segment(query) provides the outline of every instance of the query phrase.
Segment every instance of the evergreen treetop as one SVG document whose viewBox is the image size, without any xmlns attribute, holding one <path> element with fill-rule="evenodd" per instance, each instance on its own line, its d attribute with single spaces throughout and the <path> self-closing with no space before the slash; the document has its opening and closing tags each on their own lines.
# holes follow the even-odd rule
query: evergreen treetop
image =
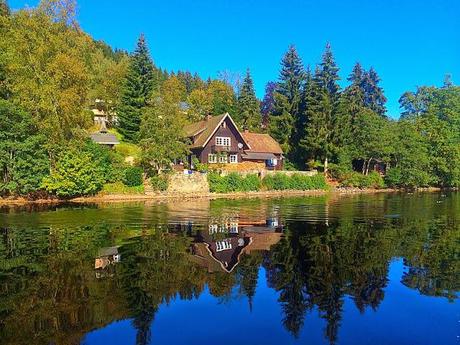
<svg viewBox="0 0 460 345">
<path fill-rule="evenodd" d="M 339 79 L 338 73 L 339 69 L 335 61 L 332 51 L 330 43 L 326 43 L 325 50 L 322 56 L 322 62 L 320 63 L 320 67 L 319 80 L 322 86 L 326 88 L 329 94 L 333 97 L 337 97 L 340 90 L 340 87 L 337 82 L 340 78 Z"/>
<path fill-rule="evenodd" d="M 303 86 L 305 78 L 305 73 L 301 59 L 294 45 L 291 45 L 283 58 L 281 64 L 281 68 L 277 91 L 285 97 L 291 105 L 293 112 L 300 101 L 300 92 Z"/>
<path fill-rule="evenodd" d="M 243 81 L 238 99 L 238 110 L 239 114 L 238 118 L 237 118 L 244 129 L 252 130 L 256 130 L 260 127 L 261 123 L 261 119 L 259 103 L 255 93 L 253 82 L 249 69 L 247 69 L 246 75 Z"/>
<path fill-rule="evenodd" d="M 141 35 L 138 41 L 137 46 L 133 54 L 131 55 L 127 73 L 122 91 L 120 106 L 118 112 L 118 128 L 121 134 L 129 141 L 137 141 L 141 120 L 141 109 L 147 105 L 155 86 L 155 67 L 149 53 L 144 35 Z"/>
</svg>

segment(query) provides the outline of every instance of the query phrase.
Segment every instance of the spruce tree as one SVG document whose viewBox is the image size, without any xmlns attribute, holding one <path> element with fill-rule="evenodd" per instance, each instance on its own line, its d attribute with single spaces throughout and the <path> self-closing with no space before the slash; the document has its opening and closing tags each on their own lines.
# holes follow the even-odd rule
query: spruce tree
<svg viewBox="0 0 460 345">
<path fill-rule="evenodd" d="M 385 116 L 386 110 L 385 104 L 387 100 L 384 94 L 383 89 L 379 85 L 380 79 L 378 75 L 372 66 L 369 71 L 364 73 L 362 84 L 362 88 L 365 94 L 364 98 L 364 102 L 365 106 L 375 112 L 381 116 Z"/>
<path fill-rule="evenodd" d="M 311 160 L 319 160 L 324 161 L 326 171 L 328 161 L 334 151 L 334 144 L 332 136 L 333 132 L 333 123 L 334 107 L 328 91 L 323 82 L 322 68 L 317 67 L 314 76 L 310 81 L 304 97 L 307 105 L 305 110 L 306 122 L 306 126 L 303 138 L 300 141 L 300 145 L 305 151 Z"/>
<path fill-rule="evenodd" d="M 259 102 L 256 96 L 255 92 L 252 78 L 248 69 L 245 77 L 243 81 L 240 93 L 238 99 L 238 115 L 237 119 L 241 126 L 245 129 L 252 130 L 259 130 L 262 122 L 260 111 Z"/>
<path fill-rule="evenodd" d="M 272 137 L 277 140 L 285 154 L 289 154 L 291 150 L 291 131 L 293 127 L 294 123 L 293 117 L 290 112 L 290 104 L 288 100 L 285 96 L 278 92 L 274 92 L 274 104 L 273 109 L 270 115 L 269 122 L 269 132 Z"/>
<path fill-rule="evenodd" d="M 265 128 L 267 128 L 269 123 L 269 117 L 272 112 L 274 108 L 274 93 L 276 89 L 277 84 L 271 81 L 266 84 L 264 97 L 261 103 L 262 125 Z"/>
<path fill-rule="evenodd" d="M 325 88 L 334 101 L 337 100 L 340 91 L 340 87 L 337 82 L 340 79 L 338 75 L 339 68 L 338 68 L 333 55 L 331 47 L 329 43 L 327 43 L 324 52 L 322 56 L 322 61 L 320 65 L 319 81 L 321 86 Z"/>
<path fill-rule="evenodd" d="M 274 97 L 279 99 L 275 107 L 273 116 L 269 119 L 275 119 L 275 124 L 269 126 L 272 131 L 278 121 L 275 116 L 286 113 L 285 121 L 283 121 L 285 126 L 275 131 L 281 130 L 285 131 L 283 137 L 289 138 L 285 144 L 285 146 L 288 151 L 284 150 L 286 155 L 293 163 L 297 164 L 295 149 L 298 145 L 298 139 L 296 126 L 301 120 L 299 119 L 302 115 L 300 111 L 300 106 L 302 95 L 302 91 L 305 80 L 305 73 L 301 59 L 296 50 L 295 46 L 291 45 L 281 61 L 281 69 L 278 84 L 275 92 L 284 97 L 283 101 L 279 103 L 280 97 Z"/>
<path fill-rule="evenodd" d="M 142 109 L 146 106 L 154 88 L 156 79 L 156 70 L 150 56 L 144 35 L 141 35 L 138 41 L 136 50 L 130 57 L 128 70 L 123 87 L 121 95 L 121 100 L 118 112 L 118 130 L 124 136 L 125 140 L 137 142 L 141 121 Z"/>
<path fill-rule="evenodd" d="M 281 61 L 281 68 L 278 85 L 277 86 L 277 92 L 278 92 L 287 98 L 290 106 L 290 112 L 294 117 L 297 115 L 301 97 L 301 92 L 305 78 L 305 73 L 301 59 L 298 54 L 295 46 L 291 45 Z"/>
</svg>

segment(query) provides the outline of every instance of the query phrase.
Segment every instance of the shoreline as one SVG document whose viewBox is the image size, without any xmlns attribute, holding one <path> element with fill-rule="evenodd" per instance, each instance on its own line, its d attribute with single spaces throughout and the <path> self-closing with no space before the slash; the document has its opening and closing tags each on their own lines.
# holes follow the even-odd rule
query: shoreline
<svg viewBox="0 0 460 345">
<path fill-rule="evenodd" d="M 139 194 L 110 194 L 68 199 L 43 199 L 31 200 L 24 198 L 0 199 L 0 206 L 16 206 L 31 204 L 47 204 L 51 205 L 55 204 L 74 203 L 78 204 L 91 203 L 106 203 L 129 202 L 157 201 L 159 202 L 173 200 L 221 199 L 239 199 L 262 198 L 299 196 L 345 195 L 369 194 L 382 193 L 391 193 L 406 192 L 405 190 L 399 189 L 369 189 L 347 188 L 338 188 L 329 190 L 311 190 L 301 191 L 295 190 L 273 191 L 242 192 L 222 193 L 186 194 L 177 193 L 173 194 L 160 193 L 151 195 Z M 439 192 L 444 189 L 438 188 L 423 188 L 415 191 L 419 192 Z"/>
</svg>

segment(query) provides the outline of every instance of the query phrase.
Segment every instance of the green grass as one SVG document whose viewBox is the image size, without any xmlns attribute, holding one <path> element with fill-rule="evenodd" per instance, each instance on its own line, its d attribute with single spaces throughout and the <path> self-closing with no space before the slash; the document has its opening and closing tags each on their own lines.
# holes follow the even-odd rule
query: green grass
<svg viewBox="0 0 460 345">
<path fill-rule="evenodd" d="M 99 193 L 108 195 L 123 194 L 144 194 L 144 187 L 143 185 L 130 187 L 125 185 L 121 182 L 117 182 L 113 183 L 109 183 L 104 185 L 102 191 Z"/>
<path fill-rule="evenodd" d="M 141 150 L 136 144 L 124 142 L 119 142 L 121 143 L 115 146 L 115 150 L 119 153 L 124 157 L 133 156 L 131 157 L 137 158 L 139 157 Z"/>
</svg>

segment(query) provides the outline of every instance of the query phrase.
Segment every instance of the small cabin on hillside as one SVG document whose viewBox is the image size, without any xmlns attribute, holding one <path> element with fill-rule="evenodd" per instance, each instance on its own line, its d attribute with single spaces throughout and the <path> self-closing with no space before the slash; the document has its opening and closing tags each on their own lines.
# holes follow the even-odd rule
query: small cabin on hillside
<svg viewBox="0 0 460 345">
<path fill-rule="evenodd" d="M 191 164 L 193 157 L 196 157 L 200 163 L 213 164 L 238 164 L 246 162 L 263 163 L 266 169 L 273 170 L 281 170 L 283 166 L 283 152 L 279 144 L 268 134 L 253 133 L 246 131 L 241 133 L 236 125 L 230 115 L 227 113 L 217 116 L 209 116 L 203 120 L 185 127 L 185 133 L 191 142 L 190 146 L 191 154 L 189 158 Z"/>
<path fill-rule="evenodd" d="M 106 121 L 102 119 L 100 131 L 90 134 L 90 138 L 96 143 L 100 145 L 109 146 L 107 147 L 113 148 L 114 146 L 119 144 L 119 141 L 115 135 L 116 134 L 110 133 L 108 131 L 105 122 Z"/>
</svg>

